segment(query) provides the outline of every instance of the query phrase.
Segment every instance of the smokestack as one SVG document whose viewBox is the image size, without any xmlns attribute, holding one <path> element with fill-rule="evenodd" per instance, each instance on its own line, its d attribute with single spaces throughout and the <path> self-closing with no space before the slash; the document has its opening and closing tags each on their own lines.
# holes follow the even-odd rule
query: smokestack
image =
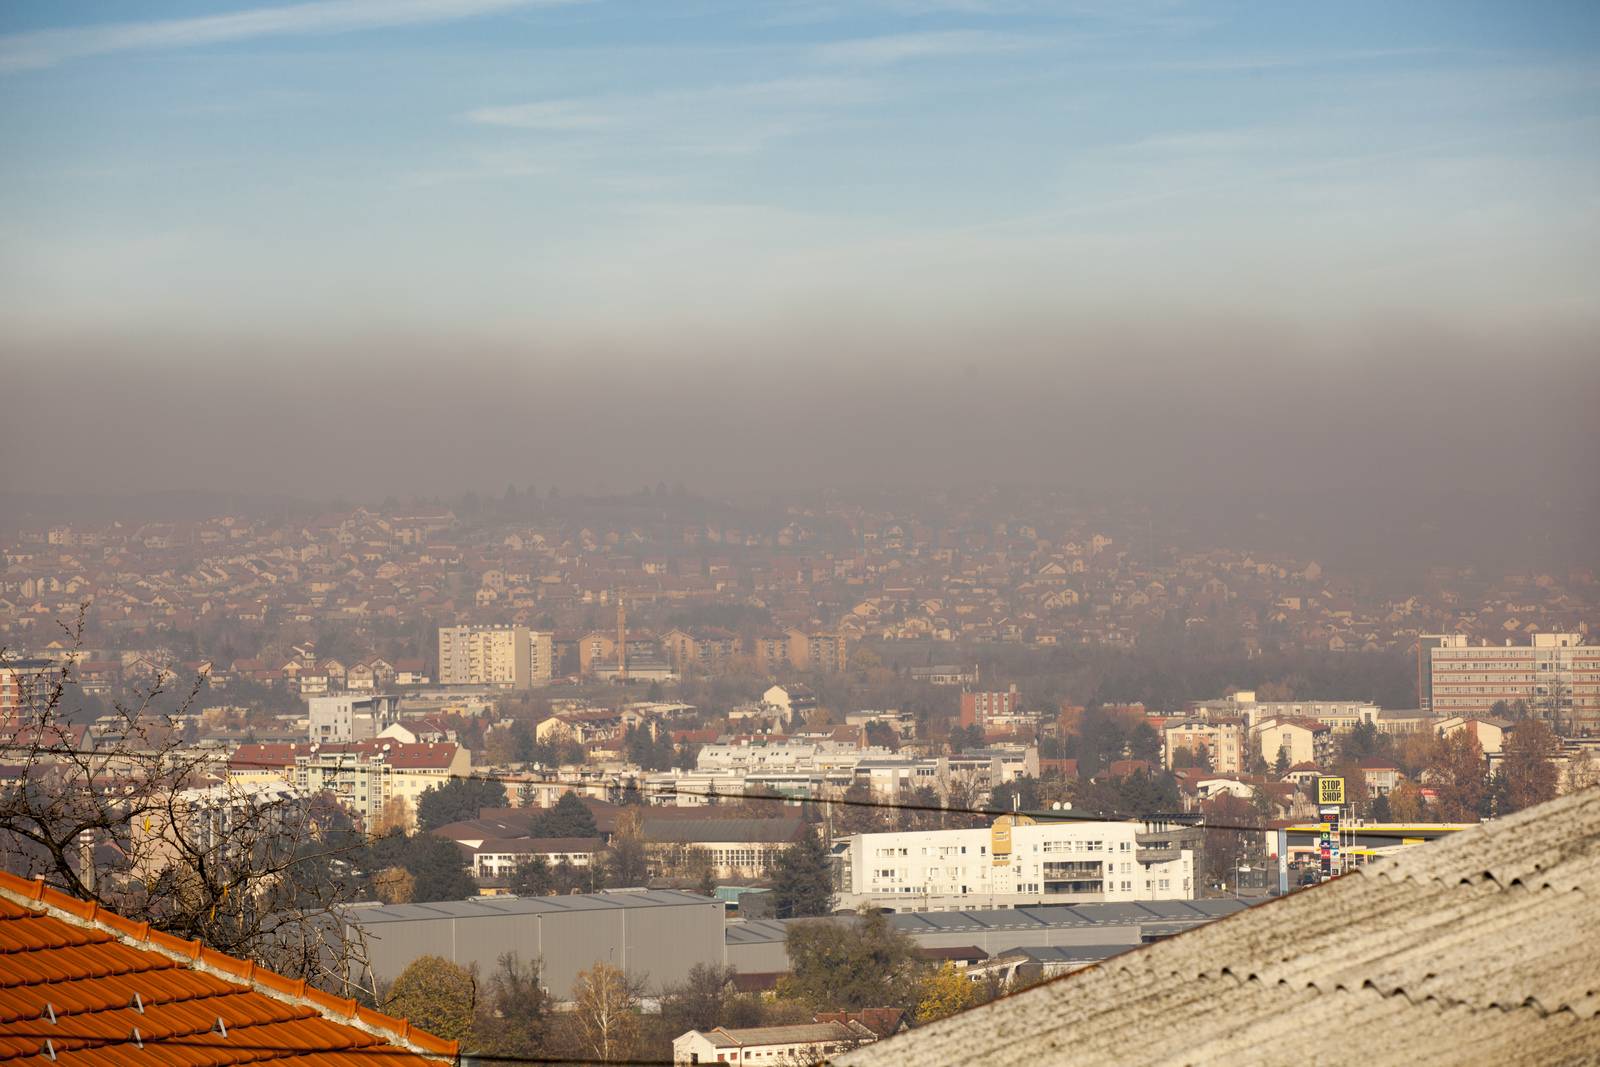
<svg viewBox="0 0 1600 1067">
<path fill-rule="evenodd" d="M 625 603 L 623 595 L 619 591 L 617 599 L 618 604 L 617 625 L 617 631 L 618 681 L 625 684 L 627 680 L 626 655 L 626 624 Z"/>
</svg>

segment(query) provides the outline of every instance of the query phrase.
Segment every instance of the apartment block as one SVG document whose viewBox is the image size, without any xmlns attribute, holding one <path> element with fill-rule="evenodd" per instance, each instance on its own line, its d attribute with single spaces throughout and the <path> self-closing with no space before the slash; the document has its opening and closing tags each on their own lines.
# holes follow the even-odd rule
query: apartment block
<svg viewBox="0 0 1600 1067">
<path fill-rule="evenodd" d="M 553 675 L 552 634 L 512 625 L 461 625 L 439 628 L 439 680 L 441 685 L 472 685 L 522 689 L 548 681 Z"/>
<path fill-rule="evenodd" d="M 1164 763 L 1170 769 L 1173 765 L 1174 753 L 1182 747 L 1197 755 L 1202 749 L 1209 754 L 1213 771 L 1222 774 L 1238 774 L 1244 770 L 1244 725 L 1238 721 L 1208 721 L 1196 717 L 1168 724 L 1164 732 Z"/>
<path fill-rule="evenodd" d="M 886 907 L 897 911 L 1019 907 L 1048 903 L 1115 902 L 1192 899 L 1194 895 L 1194 848 L 1179 829 L 1166 830 L 1131 822 L 1041 821 L 1021 815 L 1003 816 L 988 828 L 855 835 L 849 839 L 847 860 L 841 871 L 841 905 Z"/>
<path fill-rule="evenodd" d="M 965 691 L 961 694 L 960 715 L 959 721 L 961 726 L 986 725 L 992 718 L 1015 715 L 1020 708 L 1020 695 L 1016 685 L 1012 684 L 1007 691 L 981 692 Z"/>
<path fill-rule="evenodd" d="M 47 704 L 51 693 L 62 677 L 61 665 L 52 660 L 39 658 L 0 660 L 0 727 L 17 726 L 17 720 L 30 718 Z"/>
<path fill-rule="evenodd" d="M 1382 709 L 1373 702 L 1338 700 L 1258 701 L 1254 691 L 1240 691 L 1220 700 L 1202 702 L 1194 705 L 1194 711 L 1208 719 L 1229 719 L 1242 718 L 1249 729 L 1255 729 L 1268 719 L 1310 719 L 1322 723 L 1341 733 L 1363 723 L 1378 727 Z"/>
<path fill-rule="evenodd" d="M 1422 646 L 1428 657 L 1428 684 L 1423 696 L 1432 711 L 1442 715 L 1487 714 L 1496 702 L 1523 702 L 1536 714 L 1553 713 L 1559 724 L 1580 730 L 1600 726 L 1600 646 L 1582 644 L 1582 635 L 1574 633 L 1535 634 L 1527 645 L 1471 645 L 1464 635 L 1428 635 Z"/>
<path fill-rule="evenodd" d="M 418 802 L 423 792 L 471 772 L 471 752 L 455 743 L 407 743 L 382 739 L 349 743 L 309 744 L 247 744 L 239 746 L 229 758 L 228 781 L 245 786 L 283 781 L 305 796 L 328 793 L 347 811 L 371 828 L 383 817 L 389 800 L 402 799 L 410 828 L 414 828 Z"/>
</svg>

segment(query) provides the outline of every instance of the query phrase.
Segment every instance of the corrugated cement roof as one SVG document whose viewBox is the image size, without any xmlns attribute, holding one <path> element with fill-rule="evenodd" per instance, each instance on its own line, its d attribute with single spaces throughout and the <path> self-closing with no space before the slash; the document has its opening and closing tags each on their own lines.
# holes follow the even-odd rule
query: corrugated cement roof
<svg viewBox="0 0 1600 1067">
<path fill-rule="evenodd" d="M 1243 1064 L 1294 1062 L 1321 1064 L 1568 1064 L 1600 1062 L 1600 788 L 1593 788 L 1439 841 L 1413 848 L 1334 881 L 1121 956 L 1094 967 L 839 1058 L 858 1067 L 980 1061 L 989 1066 L 1042 1063 Z"/>
<path fill-rule="evenodd" d="M 350 906 L 343 911 L 346 918 L 362 924 L 433 919 L 463 919 L 653 907 L 722 904 L 715 899 L 676 890 L 653 890 L 649 891 L 526 897 L 495 896 L 467 900 L 373 906 L 363 905 Z"/>
<path fill-rule="evenodd" d="M 1210 921 L 1247 908 L 1251 903 L 1229 899 L 1208 901 L 1167 901 L 1128 903 L 1099 903 L 941 912 L 905 912 L 888 916 L 893 926 L 913 936 L 920 934 L 1074 927 L 1134 925 L 1166 932 Z M 789 922 L 804 921 L 771 919 L 729 924 L 726 942 L 743 944 L 784 941 Z M 839 921 L 854 921 L 854 916 L 835 916 Z"/>
</svg>

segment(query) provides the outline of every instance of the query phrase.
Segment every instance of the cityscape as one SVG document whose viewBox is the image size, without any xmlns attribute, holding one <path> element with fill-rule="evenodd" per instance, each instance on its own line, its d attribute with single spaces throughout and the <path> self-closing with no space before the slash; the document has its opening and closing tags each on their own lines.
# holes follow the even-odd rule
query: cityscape
<svg viewBox="0 0 1600 1067">
<path fill-rule="evenodd" d="M 0 172 L 0 349 L 7 399 L 0 480 L 0 1058 L 39 1064 L 763 1064 L 1535 1064 L 1600 1062 L 1600 910 L 1600 364 L 1593 287 L 1597 16 L 1586 4 L 1356 6 L 1337 12 L 1251 5 L 884 2 L 651 5 L 615 0 L 228 0 L 217 4 L 15 5 L 0 14 L 0 122 L 17 154 Z"/>
</svg>

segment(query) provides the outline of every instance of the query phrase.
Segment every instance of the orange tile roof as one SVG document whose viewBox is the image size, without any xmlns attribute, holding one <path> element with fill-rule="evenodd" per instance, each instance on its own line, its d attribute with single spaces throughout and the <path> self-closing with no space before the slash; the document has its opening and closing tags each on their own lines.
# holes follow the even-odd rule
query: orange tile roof
<svg viewBox="0 0 1600 1067">
<path fill-rule="evenodd" d="M 107 1067 L 125 1064 L 177 1064 L 212 1067 L 286 1058 L 303 1067 L 423 1067 L 458 1058 L 458 1045 L 393 1018 L 241 960 L 161 932 L 33 881 L 0 871 L 0 1061 Z"/>
</svg>

